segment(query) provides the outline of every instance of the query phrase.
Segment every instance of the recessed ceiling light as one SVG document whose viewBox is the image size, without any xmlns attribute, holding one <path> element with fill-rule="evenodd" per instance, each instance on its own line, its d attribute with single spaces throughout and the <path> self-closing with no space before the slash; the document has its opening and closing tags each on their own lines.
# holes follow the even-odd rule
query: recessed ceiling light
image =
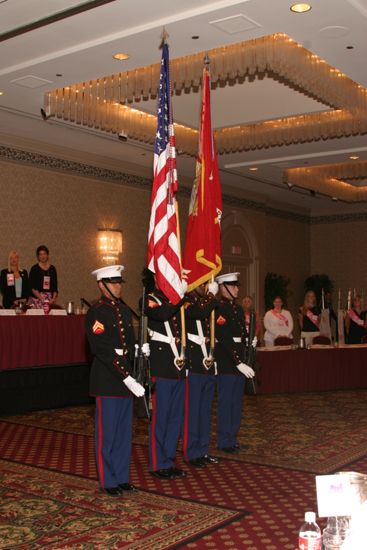
<svg viewBox="0 0 367 550">
<path fill-rule="evenodd" d="M 306 3 L 296 3 L 292 5 L 291 5 L 290 9 L 292 12 L 299 13 L 304 13 L 309 11 L 313 8 L 312 7 L 310 4 Z"/>
<path fill-rule="evenodd" d="M 61 77 L 64 75 L 60 73 L 56 73 L 55 77 L 56 76 L 57 77 Z"/>
<path fill-rule="evenodd" d="M 112 57 L 117 60 L 122 61 L 129 59 L 129 54 L 121 52 L 115 54 L 114 53 Z"/>
<path fill-rule="evenodd" d="M 359 159 L 359 156 L 353 155 L 349 157 L 351 160 L 355 160 Z"/>
<path fill-rule="evenodd" d="M 350 49 L 348 50 L 354 49 L 354 46 L 353 45 L 350 45 L 346 46 L 346 49 Z"/>
<path fill-rule="evenodd" d="M 195 40 L 199 39 L 199 35 L 194 35 L 193 34 L 192 39 Z"/>
<path fill-rule="evenodd" d="M 257 171 L 258 169 L 258 167 L 250 167 L 249 170 L 252 171 Z"/>
<path fill-rule="evenodd" d="M 4 95 L 4 92 L 0 91 L 0 96 Z"/>
</svg>

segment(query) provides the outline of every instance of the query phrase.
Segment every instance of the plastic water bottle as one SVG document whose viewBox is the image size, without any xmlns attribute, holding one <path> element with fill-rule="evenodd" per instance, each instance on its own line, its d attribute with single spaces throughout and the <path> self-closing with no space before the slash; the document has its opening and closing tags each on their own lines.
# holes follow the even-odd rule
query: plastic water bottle
<svg viewBox="0 0 367 550">
<path fill-rule="evenodd" d="M 326 528 L 323 531 L 323 542 L 325 550 L 340 550 L 348 534 L 349 528 L 349 517 L 329 517 Z"/>
<path fill-rule="evenodd" d="M 313 512 L 305 512 L 305 522 L 302 526 L 299 532 L 299 537 L 298 550 L 321 550 L 322 546 L 322 542 L 321 531 L 319 527 L 316 522 L 316 514 Z"/>
</svg>

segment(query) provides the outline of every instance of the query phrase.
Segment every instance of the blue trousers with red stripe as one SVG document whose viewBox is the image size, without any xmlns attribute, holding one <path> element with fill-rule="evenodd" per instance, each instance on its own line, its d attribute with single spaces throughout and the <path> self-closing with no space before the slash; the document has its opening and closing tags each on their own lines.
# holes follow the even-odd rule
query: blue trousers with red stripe
<svg viewBox="0 0 367 550">
<path fill-rule="evenodd" d="M 232 447 L 238 443 L 237 439 L 237 435 L 240 429 L 241 422 L 243 401 L 245 382 L 245 376 L 229 375 L 217 375 L 218 398 L 217 419 L 217 448 L 223 448 Z"/>
<path fill-rule="evenodd" d="M 178 440 L 183 429 L 185 394 L 185 379 L 178 380 L 158 378 L 152 378 L 155 383 L 155 388 L 152 397 L 152 420 L 150 426 L 149 436 L 150 468 L 153 471 L 174 467 L 174 463 Z"/>
<path fill-rule="evenodd" d="M 96 397 L 95 434 L 95 439 L 97 470 L 101 488 L 113 488 L 123 483 L 128 483 L 129 479 L 129 475 L 132 441 L 133 399 L 129 397 Z"/>
<path fill-rule="evenodd" d="M 216 377 L 214 375 L 198 374 L 189 373 L 186 388 L 185 413 L 184 446 L 184 456 L 187 461 L 202 457 L 208 454 L 210 438 L 211 415 L 212 403 L 214 394 Z"/>
</svg>

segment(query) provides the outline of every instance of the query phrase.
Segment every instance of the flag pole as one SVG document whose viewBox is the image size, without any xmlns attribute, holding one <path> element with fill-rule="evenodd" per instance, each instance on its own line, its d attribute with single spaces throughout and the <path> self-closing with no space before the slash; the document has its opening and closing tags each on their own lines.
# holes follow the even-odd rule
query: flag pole
<svg viewBox="0 0 367 550">
<path fill-rule="evenodd" d="M 185 358 L 186 340 L 186 333 L 185 314 L 185 310 L 184 306 L 180 307 L 181 331 L 181 355 L 183 360 Z M 179 214 L 179 204 L 176 198 L 175 205 L 176 216 L 177 230 L 177 234 L 178 248 L 180 264 L 181 272 L 181 279 L 182 277 L 182 266 L 181 243 L 180 221 Z"/>
<path fill-rule="evenodd" d="M 185 309 L 183 305 L 180 308 L 181 332 L 181 355 L 180 360 L 184 363 L 185 358 L 186 342 L 186 336 Z M 179 263 L 180 263 L 181 279 L 182 281 L 182 260 L 181 237 L 179 207 L 178 201 L 176 198 L 175 201 L 176 223 L 177 231 L 178 253 Z M 163 28 L 161 39 L 162 39 L 161 48 L 166 43 L 169 36 L 164 27 Z M 170 113 L 171 118 L 170 122 L 173 126 L 172 111 L 172 107 Z M 169 101 L 171 105 L 171 93 L 169 90 Z"/>
<path fill-rule="evenodd" d="M 210 354 L 214 359 L 215 337 L 215 311 L 214 308 L 211 312 L 210 323 Z M 210 59 L 207 53 L 204 58 L 204 64 L 205 70 L 206 68 L 209 73 L 209 77 L 211 77 L 210 76 Z M 214 275 L 212 272 L 211 279 L 212 284 L 214 281 Z M 210 82 L 210 78 L 209 79 L 209 83 Z M 213 135 L 212 138 L 213 140 Z"/>
</svg>

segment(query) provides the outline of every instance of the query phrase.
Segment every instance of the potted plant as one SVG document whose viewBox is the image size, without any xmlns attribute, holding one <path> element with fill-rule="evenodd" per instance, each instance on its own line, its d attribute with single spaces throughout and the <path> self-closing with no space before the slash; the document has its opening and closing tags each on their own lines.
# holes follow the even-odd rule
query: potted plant
<svg viewBox="0 0 367 550">
<path fill-rule="evenodd" d="M 264 285 L 264 297 L 265 307 L 267 311 L 273 307 L 273 301 L 276 296 L 280 296 L 282 299 L 284 304 L 286 305 L 290 292 L 288 287 L 290 282 L 290 279 L 280 274 L 269 272 L 266 275 Z"/>
</svg>

